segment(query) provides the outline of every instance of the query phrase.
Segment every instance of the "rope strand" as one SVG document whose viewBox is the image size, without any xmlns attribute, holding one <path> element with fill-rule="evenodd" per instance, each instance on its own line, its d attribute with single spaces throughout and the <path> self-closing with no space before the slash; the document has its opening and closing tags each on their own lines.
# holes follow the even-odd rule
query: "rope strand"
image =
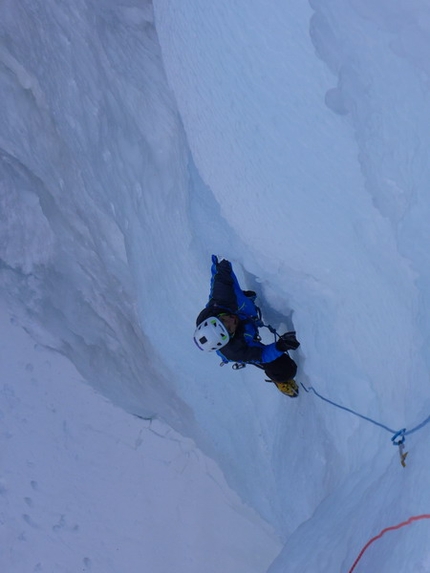
<svg viewBox="0 0 430 573">
<path fill-rule="evenodd" d="M 304 390 L 308 393 L 312 392 L 319 398 L 325 402 L 367 421 L 393 434 L 392 441 L 393 445 L 398 446 L 403 444 L 406 436 L 411 434 L 421 429 L 430 422 L 430 415 L 421 423 L 409 430 L 403 429 L 399 430 L 395 430 L 369 417 L 359 413 L 352 409 L 341 405 L 325 397 L 318 392 L 311 386 L 307 387 L 302 383 L 300 383 Z"/>
<path fill-rule="evenodd" d="M 394 526 L 391 526 L 384 529 L 377 535 L 369 540 L 360 552 L 353 565 L 348 573 L 352 573 L 365 552 L 372 543 L 379 539 L 386 533 L 390 531 L 396 530 L 408 525 L 416 521 L 426 519 L 430 519 L 430 514 L 424 514 L 422 515 L 414 516 L 405 521 Z"/>
<path fill-rule="evenodd" d="M 312 386 L 306 387 L 303 383 L 299 383 L 307 393 L 313 392 L 316 396 L 325 402 L 354 415 L 379 427 L 387 431 L 393 435 L 391 440 L 394 446 L 400 446 L 404 445 L 405 437 L 421 429 L 429 423 L 430 423 L 430 415 L 422 422 L 411 429 L 407 430 L 404 428 L 400 430 L 395 430 L 382 423 L 381 423 L 350 408 L 341 405 L 323 396 Z M 265 324 L 261 319 L 261 313 L 259 316 L 259 326 L 267 328 L 274 336 L 276 341 L 279 335 L 275 328 L 268 324 Z M 405 457 L 401 453 L 402 465 Z"/>
<path fill-rule="evenodd" d="M 312 387 L 307 388 L 301 382 L 301 385 L 307 393 L 312 392 L 318 397 L 322 400 L 338 408 L 353 414 L 380 427 L 393 434 L 397 433 L 397 431 L 392 429 L 385 425 L 357 412 L 350 408 L 341 405 L 323 396 L 319 393 Z"/>
</svg>

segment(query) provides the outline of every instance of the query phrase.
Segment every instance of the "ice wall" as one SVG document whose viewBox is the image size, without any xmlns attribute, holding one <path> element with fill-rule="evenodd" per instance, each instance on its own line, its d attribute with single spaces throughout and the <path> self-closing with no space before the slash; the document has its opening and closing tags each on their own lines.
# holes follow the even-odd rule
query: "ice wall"
<svg viewBox="0 0 430 573">
<path fill-rule="evenodd" d="M 155 25 L 150 2 L 77 1 L 73 5 L 25 0 L 4 5 L 1 21 L 0 81 L 5 103 L 0 110 L 1 291 L 19 320 L 38 340 L 71 358 L 86 379 L 117 404 L 142 417 L 158 416 L 192 438 L 220 463 L 227 479 L 245 501 L 273 524 L 283 539 L 303 523 L 284 554 L 294 548 L 294 573 L 309 565 L 297 540 L 302 534 L 314 544 L 323 525 L 332 536 L 341 535 L 342 552 L 355 553 L 345 522 L 377 506 L 381 517 L 403 518 L 401 509 L 416 510 L 427 501 L 425 491 L 403 490 L 402 479 L 391 477 L 398 463 L 381 433 L 302 394 L 298 402 L 285 401 L 250 368 L 238 373 L 217 367 L 217 360 L 197 352 L 191 340 L 195 317 L 208 298 L 210 253 L 230 257 L 244 286 L 258 290 L 265 317 L 276 326 L 297 328 L 303 346 L 298 356 L 301 379 L 342 402 L 395 428 L 418 422 L 427 414 L 428 264 L 427 241 L 427 63 L 420 53 L 426 48 L 427 8 L 420 2 L 392 5 L 367 2 L 311 2 L 274 2 L 269 11 L 265 2 L 155 2 Z M 425 463 L 412 479 L 425 481 L 428 471 Z M 316 564 L 324 548 L 320 545 L 314 556 Z M 285 554 L 274 567 L 284 567 Z M 360 493 L 348 504 L 352 490 Z M 340 557 L 332 554 L 332 569 Z"/>
<path fill-rule="evenodd" d="M 173 181 L 186 196 L 180 170 L 187 158 L 174 102 L 169 94 L 161 64 L 150 3 L 76 2 L 72 5 L 24 1 L 3 6 L 1 22 L 2 43 L 0 55 L 3 102 L 0 112 L 0 135 L 2 207 L 1 244 L 1 277 L 3 290 L 26 326 L 47 343 L 72 359 L 83 375 L 115 402 L 142 416 L 164 415 L 179 427 L 192 417 L 185 404 L 176 398 L 174 390 L 153 366 L 151 344 L 143 332 L 137 314 L 137 286 L 132 268 L 134 260 L 146 256 L 137 247 L 143 243 L 147 251 L 151 251 L 151 237 L 169 224 L 167 218 L 162 221 L 166 196 L 172 193 Z M 155 212 L 157 201 L 163 204 L 160 217 Z M 154 208 L 147 208 L 148 197 L 154 198 Z M 149 288 L 144 296 L 153 296 Z"/>
<path fill-rule="evenodd" d="M 296 311 L 296 324 L 305 340 L 308 371 L 324 386 L 366 387 L 369 392 L 381 373 L 381 359 L 386 377 L 407 387 L 408 376 L 423 377 L 428 357 L 416 353 L 416 343 L 422 341 L 420 316 L 421 292 L 416 283 L 417 273 L 409 253 L 399 245 L 403 235 L 421 240 L 426 226 L 421 224 L 418 236 L 394 225 L 389 213 L 400 210 L 395 205 L 403 192 L 386 193 L 389 187 L 403 188 L 400 172 L 408 169 L 406 150 L 413 150 L 413 140 L 405 141 L 395 151 L 380 142 L 389 129 L 395 138 L 398 108 L 385 103 L 385 95 L 398 84 L 404 61 L 392 53 L 386 33 L 373 38 L 371 25 L 348 5 L 342 8 L 341 3 L 315 3 L 315 12 L 303 2 L 292 2 L 286 10 L 282 3 L 275 3 L 269 11 L 264 3 L 220 2 L 208 8 L 204 2 L 155 2 L 156 22 L 169 82 L 175 94 L 199 174 L 212 191 L 223 217 L 244 243 L 246 268 L 267 285 L 267 303 L 283 313 L 287 303 Z M 403 84 L 418 90 L 421 79 L 416 70 L 408 67 L 403 74 Z M 399 109 L 412 134 L 420 112 L 410 117 L 406 109 Z M 374 108 L 386 113 L 386 128 L 375 119 Z M 392 395 L 387 409 L 400 407 L 401 398 Z M 380 85 L 370 92 L 368 76 L 377 77 Z M 406 194 L 402 200 L 406 211 L 414 206 Z M 392 356 L 392 349 L 402 344 L 404 355 Z M 321 362 L 321 355 L 335 352 L 334 360 Z M 348 104 L 359 112 L 348 113 Z M 337 87 L 337 72 L 343 87 Z M 398 94 L 399 107 L 405 95 Z M 390 71 L 382 75 L 385 65 Z"/>
</svg>

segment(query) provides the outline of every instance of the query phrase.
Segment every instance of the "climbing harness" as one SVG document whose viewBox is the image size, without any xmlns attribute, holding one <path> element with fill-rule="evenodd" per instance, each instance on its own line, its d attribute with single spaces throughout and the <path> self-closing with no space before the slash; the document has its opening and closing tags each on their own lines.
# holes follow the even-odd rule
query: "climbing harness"
<svg viewBox="0 0 430 573">
<path fill-rule="evenodd" d="M 295 380 L 291 379 L 286 382 L 277 382 L 273 380 L 265 380 L 274 384 L 275 384 L 280 392 L 291 397 L 297 397 L 299 393 L 299 388 Z M 255 324 L 259 328 L 267 328 L 274 336 L 276 342 L 281 337 L 274 327 L 268 324 L 264 324 L 260 308 L 256 306 L 257 312 L 257 316 L 252 318 Z M 246 363 L 240 362 L 236 362 L 232 364 L 232 370 L 239 370 L 246 367 Z M 219 366 L 223 366 L 229 362 L 226 360 L 222 360 Z M 255 366 L 264 370 L 264 367 L 260 364 L 252 364 Z M 256 340 L 262 340 L 258 333 L 255 337 Z"/>
</svg>

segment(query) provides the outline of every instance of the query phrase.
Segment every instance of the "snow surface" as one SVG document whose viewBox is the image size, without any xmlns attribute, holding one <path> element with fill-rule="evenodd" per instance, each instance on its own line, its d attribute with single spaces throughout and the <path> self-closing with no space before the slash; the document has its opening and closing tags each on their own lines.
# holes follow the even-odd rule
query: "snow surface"
<svg viewBox="0 0 430 573">
<path fill-rule="evenodd" d="M 291 2 L 174 0 L 75 0 L 71 3 L 48 0 L 5 0 L 0 7 L 0 218 L 0 276 L 2 307 L 1 443 L 4 454 L 1 475 L 2 571 L 236 571 L 283 573 L 348 571 L 365 543 L 384 528 L 430 511 L 429 423 L 406 438 L 407 467 L 402 469 L 389 432 L 304 392 L 293 402 L 262 381 L 258 369 L 219 369 L 216 358 L 198 352 L 192 341 L 195 317 L 207 300 L 211 253 L 231 259 L 244 287 L 256 289 L 266 321 L 281 329 L 295 327 L 300 340 L 298 380 L 327 397 L 393 429 L 414 428 L 429 416 L 430 316 L 429 80 L 430 8 L 425 0 L 319 0 Z M 366 552 L 354 572 L 430 571 L 430 519 L 385 535 Z"/>
<path fill-rule="evenodd" d="M 131 571 L 219 571 L 244 572 L 265 570 L 280 548 L 270 527 L 263 527 L 257 514 L 242 504 L 237 494 L 231 491 L 216 464 L 201 453 L 191 439 L 182 437 L 161 421 L 137 418 L 112 405 L 88 387 L 68 360 L 59 354 L 39 346 L 1 310 L 4 337 L 0 349 L 3 466 L 1 481 L 3 542 L 0 563 L 3 572 L 46 571 Z"/>
</svg>

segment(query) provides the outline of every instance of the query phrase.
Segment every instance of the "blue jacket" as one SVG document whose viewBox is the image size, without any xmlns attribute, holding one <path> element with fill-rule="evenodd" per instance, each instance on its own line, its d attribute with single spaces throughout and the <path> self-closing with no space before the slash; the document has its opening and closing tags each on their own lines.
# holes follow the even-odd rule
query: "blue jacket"
<svg viewBox="0 0 430 573">
<path fill-rule="evenodd" d="M 197 325 L 210 316 L 216 316 L 224 312 L 237 315 L 239 319 L 239 323 L 235 333 L 231 337 L 227 345 L 217 352 L 224 362 L 252 363 L 257 365 L 272 362 L 284 354 L 276 348 L 276 343 L 266 345 L 260 342 L 258 332 L 258 325 L 262 325 L 257 308 L 252 299 L 244 294 L 232 269 L 231 263 L 225 259 L 218 263 L 217 257 L 212 255 L 211 282 L 209 302 L 197 318 Z"/>
</svg>

